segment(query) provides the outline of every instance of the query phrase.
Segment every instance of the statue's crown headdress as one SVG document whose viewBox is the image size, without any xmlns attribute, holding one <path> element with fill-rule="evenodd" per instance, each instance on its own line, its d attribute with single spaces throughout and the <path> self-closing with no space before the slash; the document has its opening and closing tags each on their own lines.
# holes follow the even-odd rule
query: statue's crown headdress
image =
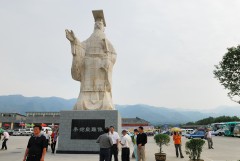
<svg viewBox="0 0 240 161">
<path fill-rule="evenodd" d="M 103 21 L 104 27 L 106 27 L 106 24 L 103 12 L 103 10 L 93 10 L 92 12 L 96 23 L 97 20 L 99 20 Z"/>
</svg>

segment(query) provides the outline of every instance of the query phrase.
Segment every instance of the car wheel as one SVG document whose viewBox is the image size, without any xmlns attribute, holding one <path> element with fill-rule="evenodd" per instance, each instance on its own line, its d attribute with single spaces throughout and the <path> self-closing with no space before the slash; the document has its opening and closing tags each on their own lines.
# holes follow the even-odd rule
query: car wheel
<svg viewBox="0 0 240 161">
<path fill-rule="evenodd" d="M 222 133 L 220 131 L 219 136 L 222 136 Z"/>
</svg>

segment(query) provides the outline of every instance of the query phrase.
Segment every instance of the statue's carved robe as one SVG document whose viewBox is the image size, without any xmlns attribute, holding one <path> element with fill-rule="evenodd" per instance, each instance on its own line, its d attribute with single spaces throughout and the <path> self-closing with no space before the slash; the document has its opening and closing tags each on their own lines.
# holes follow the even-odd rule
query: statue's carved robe
<svg viewBox="0 0 240 161">
<path fill-rule="evenodd" d="M 81 82 L 81 87 L 79 97 L 77 102 L 74 108 L 76 110 L 111 110 L 115 108 L 112 101 L 112 68 L 115 63 L 116 59 L 116 54 L 114 49 L 110 42 L 105 38 L 105 34 L 101 31 L 97 30 L 85 41 L 81 43 L 77 39 L 71 44 L 72 48 L 73 56 L 72 68 L 71 70 L 73 79 Z"/>
</svg>

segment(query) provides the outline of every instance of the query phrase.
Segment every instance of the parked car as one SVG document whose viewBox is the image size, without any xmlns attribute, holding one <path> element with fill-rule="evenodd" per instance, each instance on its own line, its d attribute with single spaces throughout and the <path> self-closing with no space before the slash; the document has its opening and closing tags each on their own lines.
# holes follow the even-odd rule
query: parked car
<svg viewBox="0 0 240 161">
<path fill-rule="evenodd" d="M 190 134 L 186 134 L 185 137 L 189 139 L 195 138 L 199 138 L 204 139 L 205 135 L 205 131 L 199 130 L 201 131 L 196 131 Z"/>
<path fill-rule="evenodd" d="M 173 134 L 169 131 L 163 131 L 162 134 L 172 135 Z"/>
<path fill-rule="evenodd" d="M 4 130 L 9 133 L 10 136 L 12 136 L 14 132 L 14 130 L 13 130 L 7 129 L 9 130 Z"/>
<path fill-rule="evenodd" d="M 33 133 L 33 128 L 26 128 L 26 129 L 23 133 L 24 136 L 31 136 Z"/>
<path fill-rule="evenodd" d="M 42 133 L 46 133 L 46 129 L 47 129 L 49 134 L 51 135 L 52 133 L 52 129 L 49 127 L 42 127 Z"/>
<path fill-rule="evenodd" d="M 14 129 L 13 136 L 22 136 L 23 134 L 23 132 L 27 129 Z"/>
<path fill-rule="evenodd" d="M 225 135 L 225 129 L 219 129 L 216 131 L 212 131 L 212 133 L 211 134 L 216 136 L 220 136 Z"/>
</svg>

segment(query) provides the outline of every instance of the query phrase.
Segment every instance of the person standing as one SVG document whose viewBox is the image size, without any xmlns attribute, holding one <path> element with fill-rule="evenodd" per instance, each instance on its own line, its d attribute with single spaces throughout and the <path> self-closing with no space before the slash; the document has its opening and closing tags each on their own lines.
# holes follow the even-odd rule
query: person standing
<svg viewBox="0 0 240 161">
<path fill-rule="evenodd" d="M 139 133 L 137 129 L 134 129 L 133 143 L 134 147 L 134 152 L 135 160 L 138 161 L 138 157 L 137 150 L 138 152 L 137 140 L 137 136 Z"/>
<path fill-rule="evenodd" d="M 41 134 L 42 126 L 38 125 L 35 125 L 34 128 L 34 135 L 30 137 L 25 153 L 23 161 L 44 161 L 44 160 L 46 153 L 47 144 L 46 143 L 46 138 L 45 136 Z"/>
<path fill-rule="evenodd" d="M 144 134 L 144 130 L 142 126 L 140 126 L 139 129 L 139 135 L 138 133 L 137 137 L 138 153 L 137 151 L 138 155 L 138 161 L 146 161 L 145 149 L 145 145 L 147 142 L 147 136 L 145 132 Z"/>
<path fill-rule="evenodd" d="M 3 149 L 7 150 L 7 142 L 9 138 L 9 133 L 6 131 L 4 131 L 3 134 L 3 141 L 1 150 L 5 150 Z"/>
<path fill-rule="evenodd" d="M 180 156 L 182 158 L 184 158 L 183 153 L 182 155 L 181 144 L 181 135 L 179 133 L 175 132 L 174 131 L 173 139 L 175 147 L 176 153 L 176 157 L 178 157 L 179 155 L 180 152 Z"/>
<path fill-rule="evenodd" d="M 130 136 L 128 135 L 126 130 L 123 130 L 122 133 L 123 136 L 120 142 L 120 143 L 122 146 L 122 161 L 130 161 L 130 148 L 131 142 L 132 140 Z"/>
<path fill-rule="evenodd" d="M 51 136 L 51 149 L 53 154 L 54 154 L 57 141 L 58 133 L 57 129 L 56 131 L 53 132 Z"/>
<path fill-rule="evenodd" d="M 46 133 L 44 135 L 46 138 L 46 142 L 47 146 L 46 151 L 48 151 L 48 147 L 50 140 L 50 135 L 48 131 L 48 129 L 46 129 Z"/>
<path fill-rule="evenodd" d="M 119 140 L 120 138 L 118 133 L 116 132 L 115 131 L 114 127 L 112 126 L 110 126 L 110 130 L 109 135 L 112 139 L 113 144 L 111 148 L 111 153 L 110 160 L 112 160 L 112 155 L 114 155 L 114 161 L 118 161 L 118 153 L 119 149 L 118 148 Z"/>
<path fill-rule="evenodd" d="M 206 136 L 208 143 L 208 148 L 210 149 L 214 149 L 213 146 L 212 135 L 210 130 L 208 128 L 206 135 Z"/>
<path fill-rule="evenodd" d="M 100 161 L 110 161 L 111 149 L 111 148 L 113 144 L 112 139 L 109 135 L 108 132 L 109 134 L 109 128 L 105 128 L 104 130 L 104 134 L 100 135 L 97 140 L 96 143 L 99 143 L 100 147 Z"/>
</svg>

